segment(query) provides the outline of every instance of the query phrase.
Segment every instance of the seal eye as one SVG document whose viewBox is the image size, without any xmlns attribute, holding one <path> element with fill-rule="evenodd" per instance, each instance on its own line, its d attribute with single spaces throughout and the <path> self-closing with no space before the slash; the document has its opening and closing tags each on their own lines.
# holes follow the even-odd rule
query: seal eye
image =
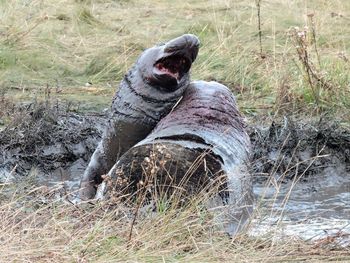
<svg viewBox="0 0 350 263">
<path fill-rule="evenodd" d="M 154 66 L 157 72 L 156 73 L 160 75 L 166 75 L 177 80 L 180 80 L 183 76 L 183 75 L 189 71 L 191 64 L 190 60 L 185 57 L 177 56 L 170 56 L 157 61 Z"/>
</svg>

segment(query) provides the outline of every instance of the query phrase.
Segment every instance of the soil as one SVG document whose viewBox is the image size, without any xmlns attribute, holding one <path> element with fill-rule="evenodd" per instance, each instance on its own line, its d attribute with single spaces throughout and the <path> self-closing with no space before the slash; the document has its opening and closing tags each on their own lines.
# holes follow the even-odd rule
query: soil
<svg viewBox="0 0 350 263">
<path fill-rule="evenodd" d="M 272 176 L 280 181 L 284 179 L 288 180 L 296 177 L 300 177 L 301 181 L 307 181 L 310 177 L 328 174 L 335 174 L 345 176 L 350 176 L 350 129 L 343 127 L 338 123 L 328 120 L 306 122 L 301 120 L 292 120 L 285 117 L 283 120 L 269 123 L 262 126 L 252 126 L 248 127 L 250 137 L 253 145 L 252 158 L 252 170 L 256 180 L 265 179 Z"/>
<path fill-rule="evenodd" d="M 0 114 L 0 119 L 12 118 L 0 132 L 0 181 L 5 182 L 10 180 L 19 179 L 24 176 L 35 174 L 35 178 L 38 182 L 47 181 L 54 175 L 59 175 L 62 180 L 71 180 L 69 170 L 83 170 L 87 164 L 101 137 L 105 124 L 104 124 L 108 114 L 94 114 L 80 115 L 73 112 L 69 112 L 63 105 L 46 103 L 38 103 L 34 102 L 27 105 L 15 106 L 8 108 L 8 112 Z"/>
<path fill-rule="evenodd" d="M 21 177 L 34 173 L 38 182 L 68 181 L 77 182 L 86 166 L 101 137 L 108 113 L 88 114 L 79 114 L 67 110 L 66 106 L 45 102 L 40 103 L 36 102 L 31 104 L 7 107 L 7 112 L 0 112 L 0 123 L 7 123 L 0 132 L 0 182 L 23 178 Z M 272 176 L 281 181 L 301 176 L 301 180 L 307 181 L 309 177 L 327 173 L 337 173 L 338 175 L 349 176 L 350 172 L 350 130 L 333 122 L 325 121 L 319 122 L 311 121 L 307 123 L 284 118 L 282 120 L 262 125 L 248 125 L 248 130 L 252 143 L 252 172 L 256 181 L 262 181 Z"/>
</svg>

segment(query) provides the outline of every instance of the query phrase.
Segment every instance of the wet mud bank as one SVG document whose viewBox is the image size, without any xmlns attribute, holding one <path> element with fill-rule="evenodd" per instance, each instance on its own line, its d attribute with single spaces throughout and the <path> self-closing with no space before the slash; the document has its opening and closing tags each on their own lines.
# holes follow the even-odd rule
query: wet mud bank
<svg viewBox="0 0 350 263">
<path fill-rule="evenodd" d="M 332 121 L 316 122 L 282 118 L 281 120 L 257 125 L 250 124 L 247 128 L 252 144 L 251 171 L 254 181 L 253 185 L 257 215 L 253 219 L 250 234 L 261 236 L 273 233 L 276 237 L 296 236 L 305 240 L 319 240 L 332 238 L 341 245 L 348 246 L 350 242 L 350 195 L 350 129 L 343 127 Z M 78 114 L 68 111 L 60 106 L 36 105 L 32 104 L 24 107 L 15 107 L 7 113 L 0 115 L 0 120 L 7 125 L 0 126 L 0 182 L 2 186 L 9 184 L 15 186 L 19 183 L 26 183 L 28 178 L 31 184 L 53 186 L 60 185 L 61 193 L 65 196 L 69 191 L 73 199 L 77 195 L 80 179 L 101 137 L 109 114 Z"/>
<path fill-rule="evenodd" d="M 283 240 L 290 237 L 312 242 L 315 246 L 342 247 L 348 247 L 350 243 L 350 136 L 349 129 L 342 127 L 333 121 L 316 122 L 294 121 L 285 119 L 262 126 L 249 127 L 249 132 L 254 148 L 252 159 L 252 172 L 254 176 L 254 193 L 256 201 L 256 215 L 253 219 L 249 234 L 261 237 L 272 235 L 275 239 Z"/>
<path fill-rule="evenodd" d="M 282 120 L 261 125 L 249 127 L 249 134 L 253 145 L 252 166 L 252 171 L 256 181 L 273 178 L 282 182 L 297 178 L 305 182 L 314 177 L 320 177 L 323 175 L 337 175 L 346 177 L 350 177 L 350 129 L 331 121 L 324 121 L 320 122 L 312 121 L 307 122 L 300 120 L 296 121 L 284 117 Z"/>
<path fill-rule="evenodd" d="M 2 183 L 20 179 L 30 174 L 34 176 L 38 183 L 52 184 L 65 181 L 69 187 L 76 188 L 79 180 L 92 154 L 101 138 L 109 114 L 78 114 L 66 111 L 60 107 L 30 104 L 32 105 L 14 109 L 10 113 L 11 119 L 0 131 L 0 179 Z M 329 121 L 319 122 L 304 122 L 284 118 L 279 121 L 270 122 L 263 125 L 248 125 L 247 129 L 252 142 L 251 171 L 254 177 L 255 183 L 260 183 L 272 178 L 277 181 L 285 183 L 294 178 L 305 182 L 314 177 L 330 176 L 335 175 L 342 177 L 350 177 L 350 130 Z M 7 116 L 2 115 L 2 120 Z"/>
<path fill-rule="evenodd" d="M 46 184 L 50 185 L 59 182 L 74 182 L 79 180 L 80 175 L 84 170 L 89 160 L 99 141 L 107 119 L 107 114 L 96 114 L 80 115 L 68 111 L 61 105 L 48 105 L 45 103 L 32 103 L 28 105 L 18 106 L 8 109 L 8 112 L 1 114 L 0 119 L 5 120 L 8 116 L 10 120 L 0 131 L 0 183 L 6 183 L 15 182 L 23 179 L 29 176 L 33 178 L 35 184 Z"/>
</svg>

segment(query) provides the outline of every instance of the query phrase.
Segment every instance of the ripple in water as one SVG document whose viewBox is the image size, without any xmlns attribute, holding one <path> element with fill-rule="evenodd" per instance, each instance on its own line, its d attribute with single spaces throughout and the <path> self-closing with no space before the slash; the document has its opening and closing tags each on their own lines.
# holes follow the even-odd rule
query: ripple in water
<svg viewBox="0 0 350 263">
<path fill-rule="evenodd" d="M 274 184 L 270 183 L 269 185 L 257 184 L 254 187 L 254 192 L 257 200 L 256 211 L 256 216 L 252 223 L 250 234 L 256 236 L 272 235 L 278 239 L 296 237 L 308 241 L 316 241 L 328 237 L 335 237 L 335 244 L 342 246 L 346 246 L 350 245 L 350 175 L 341 176 L 333 175 L 322 176 L 312 179 L 308 182 L 291 182 L 284 184 Z"/>
</svg>

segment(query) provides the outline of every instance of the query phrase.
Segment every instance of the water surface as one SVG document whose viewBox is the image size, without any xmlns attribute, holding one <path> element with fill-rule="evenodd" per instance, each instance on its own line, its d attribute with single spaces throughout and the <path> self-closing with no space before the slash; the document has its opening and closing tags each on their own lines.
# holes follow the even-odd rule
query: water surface
<svg viewBox="0 0 350 263">
<path fill-rule="evenodd" d="M 295 237 L 305 240 L 316 241 L 328 237 L 339 237 L 335 242 L 341 245 L 350 245 L 350 174 L 345 175 L 330 174 L 312 178 L 305 182 L 271 183 L 260 183 L 254 185 L 254 192 L 257 199 L 257 213 L 256 217 L 253 221 L 253 227 L 250 234 L 259 236 L 263 235 L 272 234 L 278 238 L 289 237 Z"/>
</svg>

